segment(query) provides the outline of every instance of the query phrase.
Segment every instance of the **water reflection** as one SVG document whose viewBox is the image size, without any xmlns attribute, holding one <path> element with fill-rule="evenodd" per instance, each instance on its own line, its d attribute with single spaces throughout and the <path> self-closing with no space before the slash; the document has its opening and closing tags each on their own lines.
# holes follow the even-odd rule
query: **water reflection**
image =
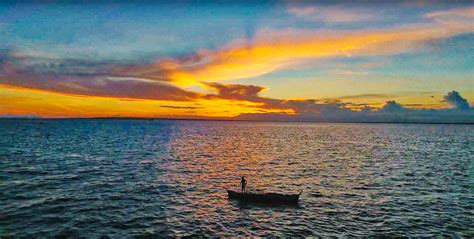
<svg viewBox="0 0 474 239">
<path fill-rule="evenodd" d="M 274 123 L 175 121 L 75 120 L 63 120 L 37 124 L 33 122 L 4 121 L 0 126 L 0 180 L 1 200 L 0 233 L 15 233 L 25 236 L 81 235 L 87 237 L 109 236 L 116 237 L 145 235 L 172 236 L 315 236 L 347 235 L 402 236 L 458 235 L 468 236 L 472 215 L 469 175 L 469 157 L 473 154 L 472 145 L 473 127 L 460 125 L 396 125 Z M 246 176 L 249 190 L 286 193 L 303 192 L 298 207 L 245 204 L 227 199 L 226 188 L 239 190 L 240 176 Z"/>
</svg>

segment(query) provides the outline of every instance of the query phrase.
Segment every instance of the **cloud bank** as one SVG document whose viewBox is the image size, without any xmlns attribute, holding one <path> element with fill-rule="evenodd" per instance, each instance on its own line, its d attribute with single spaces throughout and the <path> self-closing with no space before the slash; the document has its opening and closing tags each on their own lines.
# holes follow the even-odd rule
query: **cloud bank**
<svg viewBox="0 0 474 239">
<path fill-rule="evenodd" d="M 465 99 L 456 91 L 450 91 L 445 97 L 444 95 L 444 100 L 452 106 L 453 108 L 461 110 L 469 110 L 470 108 L 469 104 L 466 99 Z"/>
<path fill-rule="evenodd" d="M 257 114 L 259 113 L 242 114 L 234 118 L 239 120 L 262 121 L 287 121 L 310 122 L 366 122 L 389 123 L 463 123 L 474 124 L 474 110 L 471 108 L 461 110 L 456 108 L 450 109 L 412 109 L 406 108 L 394 101 L 388 101 L 381 109 L 374 109 L 368 106 L 359 111 L 352 110 L 343 104 L 338 105 L 332 104 L 321 104 L 313 103 L 310 107 L 318 110 L 314 111 L 303 111 L 295 114 L 267 113 Z M 299 103 L 309 103 L 307 101 Z"/>
<path fill-rule="evenodd" d="M 232 107 L 240 107 L 241 114 L 232 118 L 236 120 L 326 121 L 345 122 L 449 122 L 474 123 L 473 110 L 467 101 L 456 91 L 447 92 L 443 100 L 453 108 L 447 109 L 410 109 L 392 100 L 387 101 L 383 108 L 372 108 L 366 105 L 338 101 L 345 97 L 331 100 L 317 99 L 280 99 L 260 96 L 268 87 L 254 85 L 232 84 L 222 83 L 256 77 L 302 64 L 313 59 L 359 56 L 365 57 L 393 55 L 406 52 L 426 44 L 473 32 L 474 7 L 428 13 L 423 15 L 425 22 L 381 29 L 377 28 L 361 30 L 313 30 L 289 28 L 255 30 L 252 34 L 253 39 L 238 39 L 216 49 L 200 49 L 193 53 L 175 57 L 158 57 L 146 63 L 142 61 L 133 63 L 76 59 L 61 59 L 43 52 L 12 49 L 0 49 L 0 86 L 39 90 L 61 94 L 85 97 L 101 97 L 114 99 L 141 100 L 150 100 L 157 101 L 157 108 L 177 111 L 182 110 L 191 110 L 202 118 L 210 109 L 202 106 L 176 105 L 170 103 L 226 102 L 226 107 L 222 111 L 232 111 Z M 331 22 L 368 21 L 373 17 L 361 12 L 330 8 L 306 7 L 304 8 L 289 8 L 288 12 L 297 16 Z M 365 75 L 361 72 L 346 71 L 338 71 L 339 75 Z M 365 97 L 389 96 L 381 94 L 366 94 Z M 188 86 L 198 86 L 200 90 L 190 90 Z M 8 115 L 11 113 L 0 111 L 0 114 Z"/>
</svg>

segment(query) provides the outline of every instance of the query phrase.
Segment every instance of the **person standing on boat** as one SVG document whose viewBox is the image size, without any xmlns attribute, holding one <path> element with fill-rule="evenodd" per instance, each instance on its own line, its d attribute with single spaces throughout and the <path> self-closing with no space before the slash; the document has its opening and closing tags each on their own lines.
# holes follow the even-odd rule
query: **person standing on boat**
<svg viewBox="0 0 474 239">
<path fill-rule="evenodd" d="M 246 189 L 247 181 L 244 176 L 242 176 L 240 184 L 241 184 L 241 192 L 244 193 L 246 192 Z"/>
</svg>

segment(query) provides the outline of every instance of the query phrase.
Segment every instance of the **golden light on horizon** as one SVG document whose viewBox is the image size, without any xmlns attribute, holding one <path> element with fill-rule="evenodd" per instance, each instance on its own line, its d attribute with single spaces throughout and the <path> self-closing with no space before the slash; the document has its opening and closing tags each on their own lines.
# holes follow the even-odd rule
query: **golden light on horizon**
<svg viewBox="0 0 474 239">
<path fill-rule="evenodd" d="M 65 117 L 176 117 L 232 117 L 244 113 L 255 113 L 270 112 L 292 113 L 292 110 L 272 109 L 263 109 L 259 107 L 263 104 L 253 102 L 232 100 L 216 99 L 198 99 L 192 102 L 185 102 L 158 100 L 132 99 L 126 98 L 101 97 L 78 95 L 59 93 L 41 90 L 0 85 L 0 97 L 3 103 L 0 109 L 0 114 L 7 115 L 36 115 L 44 117 L 58 118 Z"/>
</svg>

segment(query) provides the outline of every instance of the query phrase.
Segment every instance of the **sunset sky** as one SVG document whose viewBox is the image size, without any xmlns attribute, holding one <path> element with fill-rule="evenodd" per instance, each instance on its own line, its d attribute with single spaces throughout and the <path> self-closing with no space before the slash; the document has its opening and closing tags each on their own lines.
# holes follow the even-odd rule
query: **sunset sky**
<svg viewBox="0 0 474 239">
<path fill-rule="evenodd" d="M 322 120 L 387 121 L 413 119 L 420 121 L 435 121 L 442 118 L 462 122 L 474 122 L 474 5 L 471 1 L 438 2 L 428 1 L 413 1 L 386 3 L 343 3 L 279 1 L 243 2 L 213 2 L 209 1 L 169 3 L 103 1 L 92 3 L 42 1 L 25 3 L 0 3 L 0 115 L 5 117 L 149 117 L 302 120 Z"/>
</svg>

